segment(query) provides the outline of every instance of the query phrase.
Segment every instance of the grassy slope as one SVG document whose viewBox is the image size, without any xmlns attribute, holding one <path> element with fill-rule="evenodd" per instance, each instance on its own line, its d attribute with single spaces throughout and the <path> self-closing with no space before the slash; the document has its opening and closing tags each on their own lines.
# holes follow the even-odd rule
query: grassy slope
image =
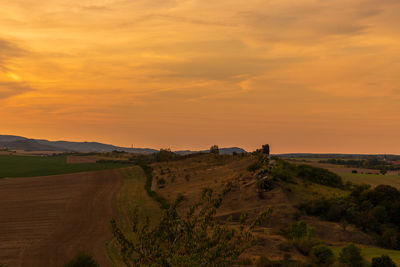
<svg viewBox="0 0 400 267">
<path fill-rule="evenodd" d="M 371 261 L 373 257 L 378 257 L 382 255 L 386 255 L 390 256 L 395 263 L 399 266 L 400 266 L 400 251 L 386 249 L 374 247 L 359 246 L 362 250 L 362 255 L 369 261 Z M 343 246 L 339 246 L 341 247 L 331 247 L 336 257 L 339 257 L 339 254 Z"/>
<path fill-rule="evenodd" d="M 71 164 L 66 164 L 66 156 L 51 156 L 47 157 L 33 156 L 20 156 L 0 155 L 0 178 L 5 177 L 28 177 L 52 175 L 70 173 L 78 172 L 99 170 L 115 168 L 126 166 L 122 164 L 108 163 L 93 163 Z"/>
<path fill-rule="evenodd" d="M 400 188 L 400 175 L 388 175 L 366 174 L 361 174 L 343 173 L 339 173 L 345 181 L 350 181 L 354 183 L 364 183 L 369 184 L 373 186 L 376 186 L 381 184 L 385 184 Z"/>
<path fill-rule="evenodd" d="M 116 204 L 118 216 L 118 224 L 125 233 L 130 233 L 130 223 L 133 211 L 138 206 L 140 217 L 149 216 L 152 222 L 157 221 L 160 216 L 160 211 L 159 204 L 149 197 L 147 193 L 144 189 L 146 179 L 145 175 L 141 167 L 134 167 L 120 170 L 123 175 L 124 179 L 123 185 L 118 193 L 116 197 Z M 113 240 L 107 244 L 106 249 L 109 256 L 112 261 L 114 266 L 124 266 L 120 260 L 118 248 L 115 240 Z"/>
<path fill-rule="evenodd" d="M 276 191 L 266 194 L 267 200 L 252 199 L 256 194 L 254 189 L 247 191 L 242 188 L 251 188 L 251 175 L 246 169 L 249 164 L 253 162 L 254 158 L 225 157 L 215 158 L 209 154 L 184 160 L 153 164 L 155 179 L 164 178 L 166 182 L 166 188 L 161 189 L 157 188 L 158 193 L 172 201 L 178 193 L 184 193 L 189 201 L 198 197 L 201 189 L 207 185 L 219 190 L 226 181 L 239 181 L 241 190 L 228 196 L 222 208 L 227 210 L 246 209 L 251 210 L 259 204 L 265 202 L 274 205 L 279 196 L 269 196 Z M 125 179 L 123 187 L 117 196 L 118 213 L 122 229 L 129 229 L 129 220 L 132 210 L 138 205 L 141 209 L 141 214 L 155 216 L 159 215 L 159 205 L 146 194 L 144 187 L 146 178 L 142 170 L 137 167 L 123 171 Z M 285 184 L 281 185 L 290 192 L 287 192 L 294 204 L 301 200 L 309 199 L 323 195 L 332 197 L 348 193 L 340 189 L 314 184 L 305 184 L 299 180 L 297 184 Z M 277 237 L 263 234 L 267 245 L 253 247 L 246 256 L 252 257 L 256 255 L 264 254 L 269 250 L 268 257 L 274 259 L 281 259 L 284 253 L 278 250 L 279 241 Z M 363 253 L 367 259 L 384 254 L 389 254 L 397 263 L 400 258 L 400 252 L 372 247 L 363 247 Z M 118 251 L 113 240 L 106 248 L 116 267 L 123 266 L 118 260 Z M 323 229 L 330 231 L 330 223 Z M 341 247 L 334 247 L 334 250 L 339 251 Z M 281 213 L 285 210 L 277 208 Z M 184 178 L 189 175 L 188 179 Z"/>
<path fill-rule="evenodd" d="M 381 175 L 378 170 L 367 169 L 363 168 L 351 168 L 341 165 L 337 165 L 325 163 L 321 163 L 317 162 L 322 159 L 305 159 L 294 161 L 292 162 L 298 163 L 307 164 L 318 167 L 325 168 L 340 175 L 345 181 L 350 181 L 359 184 L 363 183 L 373 185 L 371 186 L 376 186 L 381 184 L 385 184 L 400 188 L 400 171 L 390 171 L 385 175 Z M 352 170 L 358 170 L 358 173 L 354 174 L 353 175 Z M 372 174 L 366 174 L 370 172 Z"/>
</svg>

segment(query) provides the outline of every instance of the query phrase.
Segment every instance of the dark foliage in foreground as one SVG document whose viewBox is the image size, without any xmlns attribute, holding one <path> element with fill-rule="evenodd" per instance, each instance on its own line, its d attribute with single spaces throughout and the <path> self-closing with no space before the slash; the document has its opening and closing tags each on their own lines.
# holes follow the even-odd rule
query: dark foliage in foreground
<svg viewBox="0 0 400 267">
<path fill-rule="evenodd" d="M 63 266 L 66 267 L 97 267 L 101 266 L 93 259 L 93 257 L 83 252 L 80 252 L 72 259 Z"/>
<path fill-rule="evenodd" d="M 231 190 L 228 186 L 222 193 L 215 198 L 211 189 L 204 189 L 201 200 L 196 203 L 182 216 L 178 213 L 177 209 L 183 198 L 178 198 L 168 209 L 164 210 L 161 220 L 154 228 L 150 227 L 150 222 L 148 217 L 141 223 L 136 210 L 133 220 L 132 233 L 127 235 L 121 231 L 114 219 L 111 223 L 113 234 L 119 245 L 122 258 L 126 266 L 231 266 L 238 258 L 252 243 L 252 232 L 255 226 L 262 221 L 269 212 L 269 210 L 261 214 L 250 224 L 246 223 L 247 217 L 244 213 L 241 218 L 241 226 L 237 229 L 231 228 L 218 222 L 215 216 L 225 194 Z"/>
</svg>

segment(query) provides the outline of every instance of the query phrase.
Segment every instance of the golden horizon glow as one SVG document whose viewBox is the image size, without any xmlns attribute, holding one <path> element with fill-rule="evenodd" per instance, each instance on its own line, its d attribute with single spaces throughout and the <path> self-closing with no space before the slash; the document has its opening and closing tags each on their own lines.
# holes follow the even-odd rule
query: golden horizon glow
<svg viewBox="0 0 400 267">
<path fill-rule="evenodd" d="M 215 144 L 225 147 L 238 146 L 251 151 L 265 143 L 270 143 L 274 153 L 294 152 L 361 153 L 387 153 L 400 154 L 400 16 L 400 2 L 396 0 L 270 0 L 223 0 L 219 1 L 199 0 L 145 0 L 141 1 L 119 0 L 18 0 L 8 1 L 0 0 L 0 133 L 53 140 L 96 141 L 123 146 L 182 149 L 203 149 Z"/>
</svg>

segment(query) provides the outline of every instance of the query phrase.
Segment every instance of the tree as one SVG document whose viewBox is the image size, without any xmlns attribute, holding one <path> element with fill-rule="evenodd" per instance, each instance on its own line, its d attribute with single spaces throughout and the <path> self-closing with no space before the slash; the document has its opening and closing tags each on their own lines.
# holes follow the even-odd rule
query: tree
<svg viewBox="0 0 400 267">
<path fill-rule="evenodd" d="M 79 252 L 76 256 L 64 265 L 66 267 L 97 267 L 101 266 L 93 259 L 93 257 L 83 252 Z"/>
<path fill-rule="evenodd" d="M 267 145 L 263 145 L 262 148 L 262 152 L 268 156 L 270 155 L 270 148 L 269 144 L 265 144 Z"/>
<path fill-rule="evenodd" d="M 341 250 L 339 257 L 340 266 L 347 267 L 361 267 L 365 264 L 361 255 L 361 249 L 350 243 Z"/>
<path fill-rule="evenodd" d="M 371 267 L 395 267 L 397 266 L 390 257 L 386 255 L 383 255 L 379 257 L 375 257 L 372 259 L 372 263 Z"/>
<path fill-rule="evenodd" d="M 246 249 L 252 244 L 252 232 L 255 226 L 263 220 L 270 210 L 262 213 L 252 223 L 248 224 L 246 213 L 241 216 L 240 225 L 238 229 L 221 225 L 217 220 L 215 215 L 222 202 L 223 197 L 230 191 L 231 186 L 227 186 L 217 197 L 213 197 L 213 191 L 209 188 L 203 190 L 201 199 L 197 202 L 183 215 L 178 214 L 177 208 L 184 198 L 180 196 L 168 209 L 164 209 L 161 219 L 155 227 L 150 228 L 150 221 L 148 217 L 143 222 L 139 221 L 137 208 L 133 215 L 132 233 L 123 233 L 114 219 L 111 223 L 113 234 L 120 247 L 122 259 L 126 266 L 231 266 Z"/>
<path fill-rule="evenodd" d="M 219 154 L 219 149 L 218 145 L 214 145 L 210 147 L 210 153 L 215 154 Z"/>
<path fill-rule="evenodd" d="M 328 246 L 324 245 L 320 245 L 313 247 L 311 253 L 311 261 L 317 266 L 331 266 L 334 262 L 335 260 L 334 255 L 332 251 Z"/>
</svg>

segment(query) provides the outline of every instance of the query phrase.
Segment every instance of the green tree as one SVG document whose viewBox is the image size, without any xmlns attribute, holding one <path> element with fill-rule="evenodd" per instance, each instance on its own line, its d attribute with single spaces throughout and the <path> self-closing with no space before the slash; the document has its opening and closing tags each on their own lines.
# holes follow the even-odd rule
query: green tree
<svg viewBox="0 0 400 267">
<path fill-rule="evenodd" d="M 123 233 L 114 220 L 111 222 L 113 234 L 120 247 L 122 259 L 126 266 L 231 266 L 246 249 L 252 245 L 252 232 L 255 226 L 263 220 L 270 210 L 262 213 L 252 223 L 248 223 L 246 214 L 241 215 L 240 227 L 236 229 L 220 224 L 217 220 L 215 215 L 222 202 L 223 197 L 229 192 L 231 187 L 229 186 L 215 198 L 211 189 L 204 189 L 200 200 L 193 205 L 183 216 L 178 213 L 177 209 L 184 197 L 179 197 L 168 209 L 164 209 L 160 222 L 154 227 L 150 227 L 150 221 L 148 217 L 143 222 L 139 221 L 138 212 L 134 212 L 132 229 L 133 233 Z"/>
<path fill-rule="evenodd" d="M 334 262 L 335 260 L 334 255 L 332 251 L 328 246 L 324 245 L 320 245 L 313 247 L 311 251 L 311 262 L 317 266 L 331 266 Z"/>
<path fill-rule="evenodd" d="M 347 267 L 360 267 L 364 266 L 364 261 L 361 255 L 361 249 L 350 243 L 341 250 L 339 257 L 340 266 Z"/>
<path fill-rule="evenodd" d="M 93 257 L 83 252 L 79 252 L 76 256 L 64 265 L 66 267 L 97 267 L 101 266 L 93 259 Z"/>
<path fill-rule="evenodd" d="M 386 255 L 383 255 L 379 257 L 375 257 L 372 259 L 372 263 L 371 267 L 395 267 L 397 266 L 390 257 Z"/>
<path fill-rule="evenodd" d="M 219 154 L 219 149 L 218 145 L 214 145 L 210 147 L 210 153 L 215 154 Z"/>
</svg>

